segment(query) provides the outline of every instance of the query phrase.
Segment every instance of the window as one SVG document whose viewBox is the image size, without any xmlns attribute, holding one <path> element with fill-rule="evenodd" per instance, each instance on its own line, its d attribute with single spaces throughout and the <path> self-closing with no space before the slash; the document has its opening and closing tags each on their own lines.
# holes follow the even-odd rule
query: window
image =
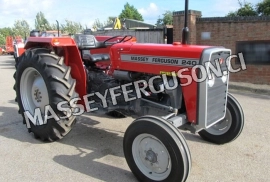
<svg viewBox="0 0 270 182">
<path fill-rule="evenodd" d="M 236 42 L 236 53 L 243 53 L 243 54 L 246 64 L 270 64 L 270 41 L 240 41 Z"/>
</svg>

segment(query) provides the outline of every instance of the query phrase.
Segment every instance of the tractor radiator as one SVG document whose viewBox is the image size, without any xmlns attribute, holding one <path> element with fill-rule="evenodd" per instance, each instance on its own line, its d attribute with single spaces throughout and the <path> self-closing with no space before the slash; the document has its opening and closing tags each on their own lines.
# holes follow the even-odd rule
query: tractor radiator
<svg viewBox="0 0 270 182">
<path fill-rule="evenodd" d="M 201 59 L 201 64 L 205 66 L 208 71 L 212 75 L 213 79 L 208 79 L 203 82 L 199 83 L 198 94 L 198 125 L 202 128 L 208 128 L 224 118 L 226 113 L 227 96 L 228 90 L 228 82 L 229 78 L 228 65 L 229 62 L 226 62 L 231 53 L 231 51 L 227 49 L 217 48 L 212 48 L 204 51 L 203 55 Z M 222 75 L 214 75 L 210 68 L 210 64 L 215 66 L 217 69 L 216 62 L 220 65 Z M 224 75 L 224 71 L 226 72 Z"/>
</svg>

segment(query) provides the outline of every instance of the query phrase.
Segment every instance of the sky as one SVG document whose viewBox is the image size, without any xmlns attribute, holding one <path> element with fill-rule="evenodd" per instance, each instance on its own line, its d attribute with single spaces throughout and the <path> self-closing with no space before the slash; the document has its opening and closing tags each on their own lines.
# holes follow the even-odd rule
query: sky
<svg viewBox="0 0 270 182">
<path fill-rule="evenodd" d="M 80 22 L 83 26 L 92 27 L 93 22 L 98 18 L 101 22 L 105 22 L 109 16 L 118 16 L 121 12 L 126 2 L 138 9 L 144 18 L 144 22 L 148 23 L 155 24 L 160 15 L 162 15 L 166 10 L 175 11 L 180 11 L 184 10 L 184 0 L 107 0 L 56 0 L 0 0 L 0 28 L 13 26 L 15 20 L 25 20 L 29 23 L 31 28 L 34 28 L 34 22 L 36 14 L 40 11 L 43 12 L 50 23 L 56 23 L 57 19 L 60 24 L 65 22 L 65 19 Z M 231 11 L 234 11 L 239 8 L 238 0 L 189 0 L 189 9 L 201 11 L 202 13 L 202 17 L 220 17 L 224 16 Z M 255 4 L 261 0 L 248 0 L 246 1 Z"/>
</svg>

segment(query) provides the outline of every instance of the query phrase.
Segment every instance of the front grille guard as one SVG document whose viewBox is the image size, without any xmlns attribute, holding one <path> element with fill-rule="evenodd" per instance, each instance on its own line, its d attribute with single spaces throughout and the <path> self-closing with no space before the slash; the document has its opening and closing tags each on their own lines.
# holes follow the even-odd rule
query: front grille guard
<svg viewBox="0 0 270 182">
<path fill-rule="evenodd" d="M 197 108 L 197 127 L 195 128 L 202 129 L 209 128 L 224 118 L 226 113 L 227 96 L 228 92 L 229 74 L 228 68 L 230 64 L 230 60 L 231 50 L 219 47 L 217 48 L 209 48 L 203 51 L 200 61 L 201 66 L 202 65 L 204 66 L 209 74 L 210 69 L 209 66 L 209 61 L 213 64 L 216 59 L 220 58 L 225 61 L 221 65 L 221 71 L 227 71 L 228 75 L 222 78 L 227 80 L 224 82 L 221 77 L 217 77 L 213 75 L 211 75 L 215 77 L 215 84 L 210 88 L 208 84 L 209 78 L 202 82 L 198 83 L 198 90 L 197 97 L 198 101 Z M 198 72 L 199 76 L 201 76 L 201 72 Z M 227 62 L 227 67 L 226 65 Z"/>
</svg>

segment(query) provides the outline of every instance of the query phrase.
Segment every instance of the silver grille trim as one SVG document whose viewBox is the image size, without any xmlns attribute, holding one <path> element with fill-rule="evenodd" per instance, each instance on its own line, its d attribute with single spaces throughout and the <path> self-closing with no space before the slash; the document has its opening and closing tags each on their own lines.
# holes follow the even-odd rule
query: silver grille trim
<svg viewBox="0 0 270 182">
<path fill-rule="evenodd" d="M 224 84 L 221 77 L 215 77 L 215 84 L 211 87 L 208 86 L 208 79 L 198 84 L 198 99 L 197 112 L 198 128 L 204 128 L 202 129 L 208 128 L 215 124 L 224 118 L 226 113 L 226 109 L 228 89 L 229 73 L 228 71 L 227 79 L 227 80 Z M 221 66 L 221 70 L 228 70 L 227 67 L 226 62 L 228 63 L 231 61 L 227 58 L 231 55 L 231 50 L 220 47 L 212 47 L 214 48 L 209 48 L 203 51 L 202 56 L 200 62 L 201 65 L 206 66 L 207 71 L 209 71 L 209 65 L 204 63 L 210 62 L 214 65 L 214 61 L 218 58 L 222 58 L 225 60 Z"/>
</svg>

